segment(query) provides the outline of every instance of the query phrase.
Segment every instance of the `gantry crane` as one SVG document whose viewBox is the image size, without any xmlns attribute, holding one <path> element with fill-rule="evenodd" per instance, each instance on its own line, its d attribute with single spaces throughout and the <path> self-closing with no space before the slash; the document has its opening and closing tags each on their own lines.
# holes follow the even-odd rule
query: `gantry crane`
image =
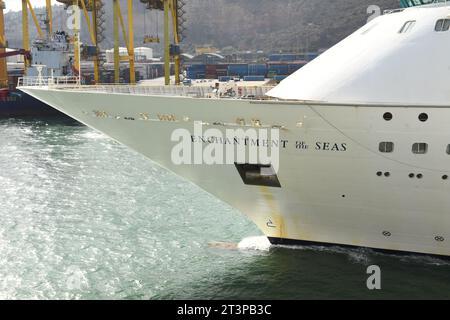
<svg viewBox="0 0 450 320">
<path fill-rule="evenodd" d="M 104 34 L 105 28 L 104 7 L 105 3 L 104 0 L 56 0 L 68 6 L 74 5 L 80 8 L 84 14 L 91 40 L 92 45 L 96 47 L 96 53 L 94 59 L 94 75 L 96 84 L 100 82 L 100 70 L 103 63 L 102 49 L 100 45 L 105 38 Z M 126 58 L 130 65 L 130 83 L 135 84 L 134 45 L 133 12 L 133 0 L 127 0 L 128 14 L 128 35 L 126 30 L 122 13 L 119 0 L 113 0 L 114 16 L 113 22 L 114 28 L 114 42 L 115 64 L 115 81 L 117 84 L 120 80 L 120 62 L 121 58 L 119 52 L 119 45 L 120 41 L 119 37 L 120 29 L 122 30 L 123 38 L 127 48 L 128 54 Z M 76 43 L 73 48 L 80 47 Z M 75 54 L 76 60 L 78 55 Z M 91 18 L 89 14 L 91 12 Z M 74 40 L 79 41 L 79 39 Z"/>
<path fill-rule="evenodd" d="M 105 38 L 104 31 L 105 33 L 105 21 L 104 0 L 55 0 L 58 2 L 63 3 L 66 7 L 74 6 L 82 11 L 86 21 L 91 43 L 94 48 L 95 46 L 94 63 L 94 81 L 99 84 L 100 80 L 100 70 L 102 67 L 104 60 L 101 45 Z M 79 37 L 79 30 L 74 30 L 75 32 L 73 40 L 74 44 L 74 51 L 75 65 L 80 66 Z"/>
<path fill-rule="evenodd" d="M 44 37 L 44 34 L 40 26 L 32 6 L 29 0 L 22 0 L 23 36 L 23 48 L 13 51 L 7 52 L 7 45 L 4 21 L 4 10 L 6 7 L 4 1 L 0 0 L 0 90 L 7 93 L 9 88 L 6 57 L 20 55 L 24 55 L 24 65 L 25 71 L 31 60 L 29 38 L 28 12 L 31 12 L 35 24 L 40 38 Z M 52 27 L 52 13 L 50 0 L 46 0 L 47 17 L 46 22 L 50 32 Z"/>
<path fill-rule="evenodd" d="M 40 38 L 44 38 L 45 36 L 44 32 L 43 32 L 38 20 L 36 14 L 30 1 L 31 0 L 22 0 L 22 46 L 24 50 L 29 51 L 30 49 L 29 25 L 28 21 L 29 13 L 31 13 L 32 18 Z M 51 34 L 53 26 L 51 0 L 46 0 L 46 6 L 47 18 L 45 22 L 47 26 L 49 34 Z M 31 61 L 26 55 L 24 58 L 24 65 L 25 71 L 29 65 Z"/>
<path fill-rule="evenodd" d="M 170 85 L 170 65 L 172 57 L 175 65 L 175 84 L 180 84 L 181 59 L 180 58 L 180 42 L 182 42 L 184 22 L 184 10 L 183 8 L 185 4 L 184 0 L 140 0 L 141 3 L 144 3 L 149 10 L 158 10 L 164 12 L 164 42 L 165 84 Z M 173 44 L 170 43 L 170 21 L 172 21 Z"/>
<path fill-rule="evenodd" d="M 164 49 L 165 71 L 165 81 L 166 85 L 170 84 L 170 65 L 172 58 L 175 65 L 175 83 L 180 84 L 180 50 L 179 45 L 182 39 L 182 31 L 184 20 L 184 0 L 140 0 L 140 2 L 146 4 L 147 9 L 152 10 L 159 10 L 164 12 Z M 115 81 L 117 84 L 120 80 L 120 63 L 123 59 L 129 62 L 130 68 L 130 83 L 135 84 L 134 30 L 133 9 L 133 0 L 127 0 L 128 26 L 125 25 L 121 7 L 120 0 L 112 0 L 114 14 L 113 19 L 114 41 L 114 59 Z M 100 66 L 103 60 L 100 45 L 104 38 L 105 23 L 104 18 L 104 0 L 55 0 L 68 6 L 74 5 L 83 11 L 92 43 L 96 48 L 96 54 L 94 60 L 94 75 L 96 84 L 100 82 Z M 79 46 L 79 35 L 75 35 L 74 39 L 75 61 L 75 65 L 79 66 L 80 62 Z M 122 31 L 122 36 L 127 48 L 127 57 L 121 57 L 119 52 L 120 38 L 120 31 Z M 171 44 L 170 37 L 170 21 L 172 21 L 173 44 Z M 29 3 L 29 0 L 22 0 L 23 3 Z M 51 11 L 48 15 L 51 24 Z M 50 0 L 46 1 L 50 4 Z"/>
</svg>

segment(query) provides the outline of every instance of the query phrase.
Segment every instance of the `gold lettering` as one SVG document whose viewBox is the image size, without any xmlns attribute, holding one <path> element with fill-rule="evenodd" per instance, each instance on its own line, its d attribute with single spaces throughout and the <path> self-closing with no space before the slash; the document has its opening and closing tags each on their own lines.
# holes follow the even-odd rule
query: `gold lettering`
<svg viewBox="0 0 450 320">
<path fill-rule="evenodd" d="M 252 125 L 255 127 L 261 127 L 261 121 L 257 119 L 252 119 Z"/>
<path fill-rule="evenodd" d="M 168 114 L 162 114 L 164 115 L 158 114 L 158 119 L 161 121 L 165 121 L 172 122 L 176 121 L 176 119 L 175 115 L 171 114 L 170 115 Z"/>
<path fill-rule="evenodd" d="M 149 120 L 150 118 L 150 117 L 148 113 L 140 113 L 140 119 L 143 120 Z"/>
<path fill-rule="evenodd" d="M 95 110 L 94 113 L 96 117 L 103 118 L 107 118 L 108 116 L 107 112 L 105 111 L 101 111 Z"/>
</svg>

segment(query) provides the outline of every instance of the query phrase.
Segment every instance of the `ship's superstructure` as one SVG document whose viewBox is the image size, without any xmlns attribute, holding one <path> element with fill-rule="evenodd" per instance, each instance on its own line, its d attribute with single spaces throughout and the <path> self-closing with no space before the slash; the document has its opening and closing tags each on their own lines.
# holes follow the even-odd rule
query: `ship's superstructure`
<svg viewBox="0 0 450 320">
<path fill-rule="evenodd" d="M 71 49 L 70 38 L 64 31 L 53 32 L 51 3 L 47 0 L 46 13 L 45 18 L 43 18 L 43 27 L 39 22 L 31 4 L 26 1 L 22 1 L 23 37 L 23 48 L 14 50 L 10 49 L 6 49 L 6 37 L 5 33 L 3 12 L 5 5 L 3 1 L 0 1 L 0 37 L 2 40 L 0 51 L 0 118 L 5 118 L 27 116 L 64 116 L 64 114 L 50 107 L 46 104 L 22 92 L 16 90 L 17 80 L 19 76 L 24 74 L 28 76 L 56 76 L 61 77 L 73 75 L 73 54 Z M 31 48 L 30 47 L 28 24 L 28 14 L 30 10 L 38 32 L 38 37 L 33 42 Z M 17 56 L 15 62 L 7 63 L 6 57 Z"/>
<path fill-rule="evenodd" d="M 444 2 L 391 11 L 371 22 L 274 88 L 264 86 L 220 88 L 168 86 L 83 86 L 76 80 L 49 78 L 26 78 L 21 81 L 21 90 L 141 153 L 182 177 L 186 178 L 247 215 L 274 244 L 297 243 L 334 244 L 450 256 L 450 148 L 450 61 L 448 57 L 450 38 L 450 7 Z M 252 145 L 277 150 L 278 160 L 276 164 L 257 161 L 236 161 L 226 164 L 201 162 L 195 152 L 215 154 L 226 152 L 229 145 L 249 152 Z M 180 153 L 180 131 L 190 133 L 185 147 Z M 269 137 L 261 135 L 266 130 L 277 133 Z M 244 139 L 239 138 L 237 132 L 244 132 Z"/>
</svg>

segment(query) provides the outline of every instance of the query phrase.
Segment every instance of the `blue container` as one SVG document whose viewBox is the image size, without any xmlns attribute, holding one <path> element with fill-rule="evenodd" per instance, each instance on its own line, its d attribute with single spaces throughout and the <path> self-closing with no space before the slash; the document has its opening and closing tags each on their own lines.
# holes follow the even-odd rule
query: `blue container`
<svg viewBox="0 0 450 320">
<path fill-rule="evenodd" d="M 278 82 L 280 82 L 288 77 L 285 75 L 277 75 L 276 77 L 275 75 L 273 79 Z"/>
<path fill-rule="evenodd" d="M 304 64 L 289 64 L 288 67 L 288 73 L 291 74 L 295 72 L 304 66 Z"/>
<path fill-rule="evenodd" d="M 231 79 L 231 77 L 229 76 L 221 76 L 218 78 L 219 82 L 229 82 Z"/>
<path fill-rule="evenodd" d="M 195 65 L 188 66 L 186 69 L 187 77 L 191 79 L 203 79 L 205 78 L 206 70 L 206 65 L 202 64 L 193 64 Z"/>
<path fill-rule="evenodd" d="M 187 70 L 197 71 L 200 71 L 205 72 L 206 70 L 206 65 L 204 64 L 193 64 L 189 66 L 188 65 Z"/>
<path fill-rule="evenodd" d="M 274 74 L 277 75 L 288 75 L 289 73 L 289 66 L 286 64 L 270 64 L 268 68 L 268 73 Z"/>
<path fill-rule="evenodd" d="M 228 76 L 237 76 L 241 78 L 242 78 L 245 76 L 249 75 L 248 71 L 248 65 L 246 64 L 232 64 L 228 66 Z"/>
<path fill-rule="evenodd" d="M 313 60 L 319 56 L 319 54 L 317 53 L 309 53 L 306 55 L 306 59 L 309 61 Z"/>
<path fill-rule="evenodd" d="M 201 72 L 197 72 L 189 71 L 187 73 L 187 78 L 192 79 L 204 79 L 205 77 L 205 73 Z"/>
<path fill-rule="evenodd" d="M 301 55 L 295 54 L 273 54 L 269 56 L 269 61 L 274 62 L 288 62 L 292 61 L 301 60 Z"/>
<path fill-rule="evenodd" d="M 263 81 L 265 80 L 265 76 L 245 76 L 244 79 L 244 81 Z"/>
<path fill-rule="evenodd" d="M 250 64 L 248 67 L 248 74 L 251 76 L 266 76 L 267 72 L 267 65 L 265 64 Z"/>
</svg>

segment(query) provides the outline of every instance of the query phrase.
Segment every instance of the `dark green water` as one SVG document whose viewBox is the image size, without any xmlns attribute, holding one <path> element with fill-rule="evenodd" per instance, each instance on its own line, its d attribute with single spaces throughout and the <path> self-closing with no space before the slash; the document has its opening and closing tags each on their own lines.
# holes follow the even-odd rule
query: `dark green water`
<svg viewBox="0 0 450 320">
<path fill-rule="evenodd" d="M 450 262 L 433 258 L 388 256 L 367 250 L 330 249 L 298 247 L 293 249 L 268 247 L 260 232 L 242 215 L 190 184 L 165 171 L 141 156 L 89 129 L 67 121 L 19 120 L 2 120 L 0 124 L 0 298 L 7 299 L 233 299 L 389 298 L 450 298 Z M 367 266 L 376 264 L 382 269 L 382 291 L 369 291 L 366 286 Z M 211 242 L 241 242 L 241 250 L 212 247 Z"/>
</svg>

